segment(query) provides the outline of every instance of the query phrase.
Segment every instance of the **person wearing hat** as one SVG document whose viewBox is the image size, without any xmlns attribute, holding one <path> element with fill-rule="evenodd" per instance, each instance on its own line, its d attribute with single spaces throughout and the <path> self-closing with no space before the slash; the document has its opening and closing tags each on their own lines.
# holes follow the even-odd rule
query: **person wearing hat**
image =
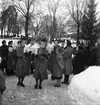
<svg viewBox="0 0 100 105">
<path fill-rule="evenodd" d="M 2 46 L 0 47 L 0 51 L 2 60 L 1 65 L 1 70 L 4 72 L 7 70 L 7 65 L 8 53 L 8 46 L 6 45 L 6 41 L 4 39 L 2 42 Z M 5 68 L 5 71 L 4 70 Z"/>
<path fill-rule="evenodd" d="M 61 85 L 61 81 L 64 67 L 63 54 L 63 52 L 61 51 L 63 51 L 61 47 L 57 47 L 56 50 L 55 55 L 55 59 L 54 64 L 52 70 L 52 78 L 53 80 L 57 80 L 57 84 L 54 85 L 54 87 L 60 87 Z"/>
<path fill-rule="evenodd" d="M 35 65 L 35 69 L 34 76 L 36 81 L 35 88 L 35 89 L 40 88 L 38 89 L 42 89 L 42 84 L 43 80 L 49 79 L 48 78 L 47 70 L 48 60 L 48 51 L 46 49 L 47 44 L 47 40 L 46 39 L 42 39 L 40 42 L 40 49 L 39 47 L 38 52 L 36 58 Z"/>
<path fill-rule="evenodd" d="M 24 49 L 26 41 L 27 40 L 22 40 L 21 39 L 20 44 L 17 48 L 16 50 L 18 59 L 16 66 L 16 76 L 18 77 L 18 81 L 17 85 L 20 86 L 25 87 L 25 85 L 23 83 L 24 79 L 26 75 L 29 75 L 29 63 L 26 57 L 25 58 Z"/>
</svg>

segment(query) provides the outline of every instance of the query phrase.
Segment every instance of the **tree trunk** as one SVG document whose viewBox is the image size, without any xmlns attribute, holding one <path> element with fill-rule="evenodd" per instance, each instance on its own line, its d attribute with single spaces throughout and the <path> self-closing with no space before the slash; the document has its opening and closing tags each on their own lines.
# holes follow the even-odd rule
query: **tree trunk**
<svg viewBox="0 0 100 105">
<path fill-rule="evenodd" d="M 3 36 L 3 28 L 1 28 L 1 39 Z"/>
<path fill-rule="evenodd" d="M 77 24 L 77 47 L 79 44 L 79 38 L 80 30 L 80 26 L 81 25 Z"/>
<path fill-rule="evenodd" d="M 26 17 L 25 28 L 25 36 L 27 40 L 28 38 L 28 24 L 29 26 L 28 21 L 28 17 Z"/>
</svg>

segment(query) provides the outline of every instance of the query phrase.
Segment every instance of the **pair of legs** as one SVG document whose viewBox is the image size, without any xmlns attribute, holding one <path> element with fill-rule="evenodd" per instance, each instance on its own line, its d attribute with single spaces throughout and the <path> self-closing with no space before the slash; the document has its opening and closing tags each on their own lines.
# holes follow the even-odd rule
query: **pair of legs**
<svg viewBox="0 0 100 105">
<path fill-rule="evenodd" d="M 61 83 L 65 84 L 68 84 L 69 76 L 70 75 L 64 75 L 64 82 Z"/>
<path fill-rule="evenodd" d="M 40 89 L 42 89 L 42 80 L 40 79 L 35 79 L 36 81 L 35 89 L 37 89 L 39 85 L 39 90 Z"/>
<path fill-rule="evenodd" d="M 25 87 L 25 85 L 23 83 L 25 77 L 19 77 L 18 80 L 18 84 L 16 85 L 20 86 Z"/>
<path fill-rule="evenodd" d="M 57 79 L 57 84 L 53 86 L 57 87 L 60 87 L 61 85 L 61 79 Z"/>
</svg>

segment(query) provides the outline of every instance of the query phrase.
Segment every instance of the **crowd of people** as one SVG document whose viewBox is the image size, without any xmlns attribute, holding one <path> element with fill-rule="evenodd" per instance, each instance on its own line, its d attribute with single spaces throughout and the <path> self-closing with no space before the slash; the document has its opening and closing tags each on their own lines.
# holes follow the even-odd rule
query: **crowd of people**
<svg viewBox="0 0 100 105">
<path fill-rule="evenodd" d="M 72 47 L 71 42 L 70 40 L 67 40 L 67 43 L 65 47 L 63 42 L 62 46 L 59 46 L 59 42 L 56 40 L 54 43 L 53 47 L 52 47 L 48 49 L 47 47 L 48 43 L 50 44 L 51 44 L 51 42 L 49 43 L 46 39 L 42 39 L 42 40 L 38 42 L 39 48 L 38 46 L 36 51 L 30 50 L 30 48 L 25 50 L 25 46 L 33 46 L 35 43 L 31 41 L 31 42 L 27 44 L 26 40 L 22 39 L 24 40 L 18 41 L 16 48 L 13 48 L 13 42 L 11 41 L 8 42 L 8 45 L 6 45 L 6 41 L 5 40 L 2 42 L 2 46 L 0 48 L 0 53 L 1 61 L 0 68 L 3 73 L 9 75 L 7 76 L 15 75 L 18 77 L 18 81 L 17 85 L 20 86 L 25 87 L 24 83 L 23 83 L 25 76 L 32 74 L 33 74 L 34 77 L 36 81 L 36 83 L 34 87 L 36 89 L 42 89 L 42 81 L 48 79 L 48 70 L 51 74 L 51 79 L 53 80 L 57 80 L 57 81 L 56 85 L 53 86 L 58 87 L 62 86 L 61 85 L 61 79 L 63 79 L 63 73 L 64 75 L 64 79 L 62 83 L 63 84 L 68 84 L 68 82 L 70 74 L 74 74 L 74 75 L 78 74 L 86 69 L 87 67 L 95 65 L 97 66 L 100 65 L 100 39 L 98 39 L 97 43 L 94 45 L 87 45 L 81 44 L 75 48 Z"/>
</svg>

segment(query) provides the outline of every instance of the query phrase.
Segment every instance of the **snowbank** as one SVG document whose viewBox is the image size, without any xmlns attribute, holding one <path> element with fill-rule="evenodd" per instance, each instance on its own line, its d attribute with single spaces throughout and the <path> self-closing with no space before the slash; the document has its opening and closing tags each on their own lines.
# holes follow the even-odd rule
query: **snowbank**
<svg viewBox="0 0 100 105">
<path fill-rule="evenodd" d="M 77 102 L 77 105 L 100 105 L 100 67 L 93 66 L 91 67 L 90 67 L 83 72 L 79 74 L 74 76 L 72 79 L 70 84 L 68 88 L 68 93 L 70 97 L 71 98 Z"/>
</svg>

